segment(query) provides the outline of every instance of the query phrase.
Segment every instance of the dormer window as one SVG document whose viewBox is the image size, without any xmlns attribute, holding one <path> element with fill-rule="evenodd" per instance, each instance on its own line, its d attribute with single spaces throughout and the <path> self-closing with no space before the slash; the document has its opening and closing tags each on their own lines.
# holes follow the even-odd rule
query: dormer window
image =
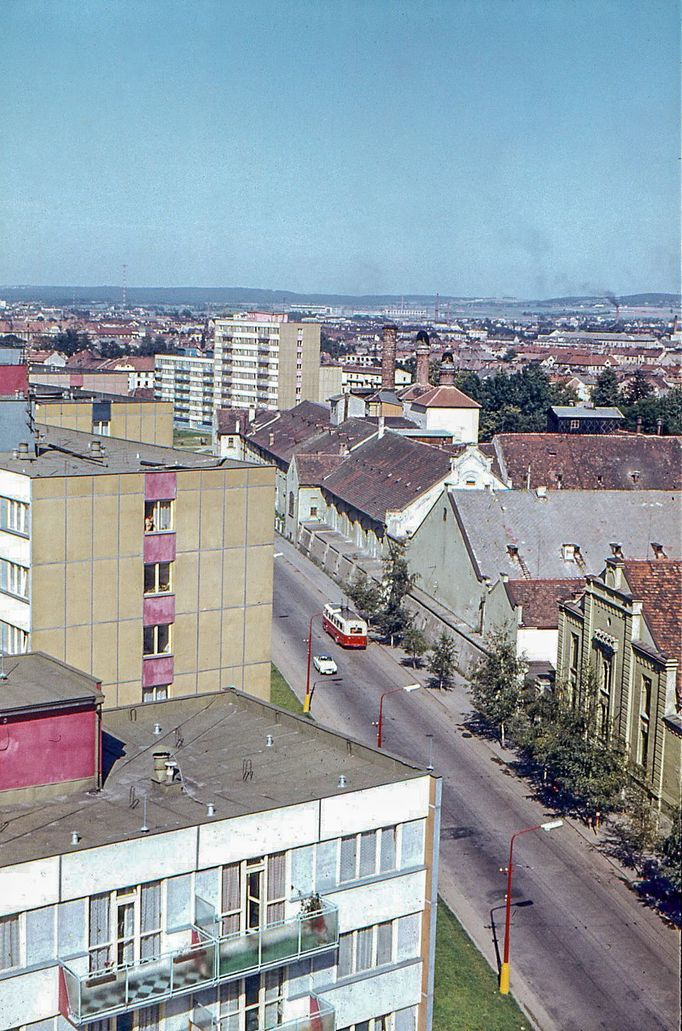
<svg viewBox="0 0 682 1031">
<path fill-rule="evenodd" d="M 661 543 L 651 542 L 651 547 L 653 551 L 655 559 L 668 558 Z"/>
<path fill-rule="evenodd" d="M 572 544 L 562 544 L 562 557 L 564 561 L 574 561 L 575 559 L 576 546 Z"/>
</svg>

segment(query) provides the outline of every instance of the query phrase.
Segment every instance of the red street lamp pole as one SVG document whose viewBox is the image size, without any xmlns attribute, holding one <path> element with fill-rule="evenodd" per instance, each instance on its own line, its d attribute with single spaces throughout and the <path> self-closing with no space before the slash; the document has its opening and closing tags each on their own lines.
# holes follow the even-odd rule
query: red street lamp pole
<svg viewBox="0 0 682 1031">
<path fill-rule="evenodd" d="M 315 613 L 310 617 L 309 626 L 307 658 L 307 670 L 305 694 L 303 704 L 303 713 L 310 713 L 311 698 L 310 685 L 310 675 L 312 652 L 312 623 L 315 618 L 324 614 L 320 611 Z"/>
<path fill-rule="evenodd" d="M 419 684 L 412 684 L 392 689 L 383 693 L 380 698 L 379 714 L 377 726 L 377 748 L 382 748 L 383 717 L 383 703 L 386 696 L 403 691 L 410 692 L 417 689 L 422 685 Z"/>
<path fill-rule="evenodd" d="M 507 885 L 503 960 L 500 971 L 499 990 L 501 994 L 509 994 L 510 970 L 510 933 L 513 863 L 513 848 L 516 838 L 524 834 L 540 830 L 550 831 L 563 826 L 563 820 L 554 820 L 546 823 L 525 828 L 518 831 L 513 834 L 510 841 L 509 857 L 507 871 Z"/>
</svg>

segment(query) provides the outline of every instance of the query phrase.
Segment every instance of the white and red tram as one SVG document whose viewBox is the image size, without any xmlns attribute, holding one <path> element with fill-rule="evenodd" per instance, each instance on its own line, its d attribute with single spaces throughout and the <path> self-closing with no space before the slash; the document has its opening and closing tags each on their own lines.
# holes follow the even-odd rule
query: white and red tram
<svg viewBox="0 0 682 1031">
<path fill-rule="evenodd" d="M 348 648 L 367 648 L 367 623 L 352 610 L 344 606 L 334 606 L 330 604 L 325 604 L 323 612 L 323 628 L 340 646 Z"/>
</svg>

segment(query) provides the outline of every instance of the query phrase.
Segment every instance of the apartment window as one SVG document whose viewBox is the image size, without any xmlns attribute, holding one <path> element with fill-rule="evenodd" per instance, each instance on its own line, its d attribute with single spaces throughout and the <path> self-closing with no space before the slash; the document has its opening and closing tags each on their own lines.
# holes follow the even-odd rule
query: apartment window
<svg viewBox="0 0 682 1031">
<path fill-rule="evenodd" d="M 571 633 L 570 637 L 569 670 L 569 682 L 574 691 L 577 686 L 578 682 L 578 672 L 579 654 L 580 640 L 579 635 L 575 633 Z"/>
<path fill-rule="evenodd" d="M 28 569 L 21 565 L 4 559 L 0 559 L 0 590 L 21 598 L 28 598 Z"/>
<path fill-rule="evenodd" d="M 398 920 L 387 922 L 339 935 L 338 977 L 342 978 L 394 962 L 396 955 L 393 930 L 397 930 Z"/>
<path fill-rule="evenodd" d="M 20 965 L 20 919 L 19 915 L 0 917 L 0 970 L 10 969 Z"/>
<path fill-rule="evenodd" d="M 91 972 L 149 959 L 160 954 L 162 914 L 161 901 L 161 882 L 157 881 L 119 891 L 92 896 L 89 903 L 89 968 Z"/>
<path fill-rule="evenodd" d="M 163 501 L 145 502 L 145 532 L 159 532 L 168 531 L 173 529 L 173 516 L 174 502 L 169 500 Z"/>
<path fill-rule="evenodd" d="M 145 627 L 143 631 L 143 654 L 146 656 L 166 654 L 171 652 L 171 624 L 162 624 L 153 626 Z"/>
<path fill-rule="evenodd" d="M 613 669 L 613 656 L 602 652 L 600 662 L 599 714 L 599 733 L 602 739 L 607 739 L 609 730 L 609 711 Z"/>
<path fill-rule="evenodd" d="M 284 919 L 286 890 L 286 856 L 283 851 L 265 857 L 255 858 L 245 862 L 225 865 L 222 870 L 221 934 L 226 935 L 238 933 L 243 930 L 253 930 L 278 923 Z"/>
<path fill-rule="evenodd" d="M 92 429 L 93 434 L 105 436 L 109 436 L 111 432 L 111 425 L 109 421 L 99 420 L 93 422 Z"/>
<path fill-rule="evenodd" d="M 167 593 L 172 591 L 171 578 L 172 563 L 168 562 L 159 563 L 145 564 L 144 569 L 144 594 L 150 594 Z"/>
<path fill-rule="evenodd" d="M 27 503 L 4 497 L 0 497 L 0 529 L 23 535 L 28 536 L 29 532 L 29 506 Z"/>
<path fill-rule="evenodd" d="M 6 654 L 24 654 L 28 649 L 28 633 L 15 625 L 0 621 L 0 649 Z"/>
<path fill-rule="evenodd" d="M 649 741 L 652 693 L 652 678 L 643 675 L 641 683 L 640 700 L 639 745 L 638 761 L 645 768 L 648 763 Z"/>
<path fill-rule="evenodd" d="M 169 696 L 169 685 L 158 685 L 148 688 L 143 688 L 143 703 L 148 703 L 167 700 Z"/>
</svg>

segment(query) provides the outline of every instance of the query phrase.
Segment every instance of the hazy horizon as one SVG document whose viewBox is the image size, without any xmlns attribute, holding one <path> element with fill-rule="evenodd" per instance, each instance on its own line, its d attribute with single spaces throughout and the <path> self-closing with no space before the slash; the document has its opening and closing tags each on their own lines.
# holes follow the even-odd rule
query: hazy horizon
<svg viewBox="0 0 682 1031">
<path fill-rule="evenodd" d="M 19 286 L 122 284 L 125 264 L 129 287 L 225 289 L 224 283 L 275 283 L 261 288 L 302 294 L 545 298 L 680 291 L 679 143 L 679 5 L 676 0 L 347 0 L 319 4 L 313 0 L 143 0 L 4 0 L 0 12 L 3 41 L 0 177 L 0 281 Z"/>
</svg>

